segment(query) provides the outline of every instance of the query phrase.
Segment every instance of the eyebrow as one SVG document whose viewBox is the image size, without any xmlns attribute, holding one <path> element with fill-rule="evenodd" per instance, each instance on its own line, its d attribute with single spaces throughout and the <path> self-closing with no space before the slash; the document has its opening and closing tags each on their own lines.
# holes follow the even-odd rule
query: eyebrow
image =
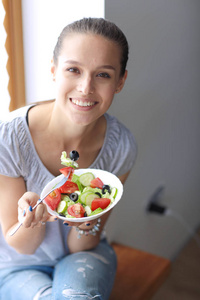
<svg viewBox="0 0 200 300">
<path fill-rule="evenodd" d="M 103 65 L 98 67 L 100 70 L 101 68 L 106 69 L 115 70 L 113 71 L 117 70 L 111 65 Z M 68 60 L 63 63 L 71 64 L 75 64 L 83 66 L 82 65 L 82 64 L 74 60 Z"/>
</svg>

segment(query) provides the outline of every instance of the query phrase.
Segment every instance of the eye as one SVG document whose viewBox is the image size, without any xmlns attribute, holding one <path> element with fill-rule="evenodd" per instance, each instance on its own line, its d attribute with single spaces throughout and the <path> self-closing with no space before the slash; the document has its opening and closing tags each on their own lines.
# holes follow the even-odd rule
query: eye
<svg viewBox="0 0 200 300">
<path fill-rule="evenodd" d="M 103 78 L 111 78 L 109 74 L 107 73 L 101 72 L 103 73 L 100 73 L 96 76 Z"/>
<path fill-rule="evenodd" d="M 72 73 L 79 73 L 79 70 L 77 68 L 71 67 L 66 69 L 68 70 L 66 71 L 68 71 Z"/>
</svg>

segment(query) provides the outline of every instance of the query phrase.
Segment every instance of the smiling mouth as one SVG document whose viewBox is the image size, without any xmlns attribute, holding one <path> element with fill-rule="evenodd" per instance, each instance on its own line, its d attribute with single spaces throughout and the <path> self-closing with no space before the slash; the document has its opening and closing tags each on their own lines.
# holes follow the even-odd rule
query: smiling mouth
<svg viewBox="0 0 200 300">
<path fill-rule="evenodd" d="M 89 101 L 84 101 L 70 98 L 71 102 L 76 105 L 82 107 L 90 107 L 95 105 L 96 103 L 97 102 Z"/>
</svg>

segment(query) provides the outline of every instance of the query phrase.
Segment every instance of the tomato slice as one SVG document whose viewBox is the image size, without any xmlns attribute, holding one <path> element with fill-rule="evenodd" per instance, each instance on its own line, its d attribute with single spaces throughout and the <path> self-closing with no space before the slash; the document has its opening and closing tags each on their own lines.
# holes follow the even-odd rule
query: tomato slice
<svg viewBox="0 0 200 300">
<path fill-rule="evenodd" d="M 90 187 L 94 188 L 98 188 L 102 189 L 104 184 L 103 184 L 102 180 L 98 177 L 97 177 L 90 182 Z"/>
<path fill-rule="evenodd" d="M 71 170 L 71 173 L 68 180 L 71 181 L 73 176 L 74 170 L 74 168 L 72 167 L 66 167 L 59 170 L 66 178 Z"/>
<path fill-rule="evenodd" d="M 97 198 L 93 200 L 91 204 L 91 210 L 93 211 L 97 209 L 98 208 L 104 209 L 110 204 L 111 200 L 108 198 Z"/>
<path fill-rule="evenodd" d="M 67 211 L 68 213 L 69 214 L 74 217 L 79 218 L 84 217 L 85 213 L 85 209 L 83 207 L 80 203 L 76 203 L 78 204 L 74 204 L 68 207 Z"/>
<path fill-rule="evenodd" d="M 55 210 L 58 206 L 60 202 L 61 198 L 61 194 L 59 190 L 60 189 L 56 189 L 48 195 L 45 199 L 45 201 L 49 207 L 53 210 Z"/>
<path fill-rule="evenodd" d="M 75 183 L 71 181 L 67 181 L 64 185 L 59 188 L 60 193 L 66 194 L 70 194 L 74 192 L 79 190 L 78 185 Z"/>
</svg>

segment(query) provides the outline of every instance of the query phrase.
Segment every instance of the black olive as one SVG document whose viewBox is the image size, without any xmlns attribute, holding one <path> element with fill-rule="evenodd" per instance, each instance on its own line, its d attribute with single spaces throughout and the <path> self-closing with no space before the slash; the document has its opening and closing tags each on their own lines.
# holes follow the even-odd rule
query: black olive
<svg viewBox="0 0 200 300">
<path fill-rule="evenodd" d="M 65 214 L 63 213 L 59 213 L 59 216 L 65 217 Z"/>
<path fill-rule="evenodd" d="M 74 161 L 78 160 L 79 158 L 79 154 L 76 150 L 72 150 L 69 155 L 70 159 Z"/>
<path fill-rule="evenodd" d="M 76 193 L 71 193 L 69 196 L 70 199 L 75 202 L 78 200 L 78 194 Z"/>
<path fill-rule="evenodd" d="M 110 186 L 108 185 L 103 185 L 102 192 L 102 194 L 105 194 L 107 191 L 110 195 L 111 191 Z"/>
<path fill-rule="evenodd" d="M 87 217 L 87 212 L 85 210 L 84 217 Z"/>
<path fill-rule="evenodd" d="M 100 193 L 99 192 L 95 192 L 95 194 L 99 196 L 100 199 L 102 197 Z"/>
</svg>

